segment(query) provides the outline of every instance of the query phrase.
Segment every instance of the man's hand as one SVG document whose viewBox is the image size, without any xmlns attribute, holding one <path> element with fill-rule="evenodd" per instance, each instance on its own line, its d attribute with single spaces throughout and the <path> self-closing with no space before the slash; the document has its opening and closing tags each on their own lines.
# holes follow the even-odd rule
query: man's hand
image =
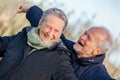
<svg viewBox="0 0 120 80">
<path fill-rule="evenodd" d="M 17 13 L 27 13 L 27 11 L 30 10 L 28 9 L 34 5 L 27 4 L 23 4 L 19 7 L 19 11 L 18 9 Z"/>
</svg>

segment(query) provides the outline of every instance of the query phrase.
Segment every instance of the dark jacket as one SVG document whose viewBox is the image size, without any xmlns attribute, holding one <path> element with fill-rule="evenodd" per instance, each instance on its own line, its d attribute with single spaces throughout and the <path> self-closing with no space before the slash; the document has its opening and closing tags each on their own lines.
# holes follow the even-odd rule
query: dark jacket
<svg viewBox="0 0 120 80">
<path fill-rule="evenodd" d="M 111 78 L 107 72 L 107 71 L 104 65 L 102 64 L 105 57 L 105 54 L 102 55 L 98 56 L 94 58 L 84 58 L 76 59 L 73 61 L 73 65 L 74 71 L 76 75 L 79 80 L 115 80 Z"/>
<path fill-rule="evenodd" d="M 27 34 L 26 27 L 23 31 L 12 37 L 0 37 L 0 48 L 1 52 L 5 52 L 4 55 L 4 56 L 0 63 L 0 74 L 3 74 L 4 71 L 2 70 L 6 70 L 6 72 L 1 78 L 0 79 L 1 80 L 77 80 L 74 74 L 73 69 L 71 65 L 70 60 L 68 54 L 65 54 L 69 51 L 60 43 L 49 49 L 48 48 L 44 49 L 42 49 L 31 52 L 32 48 L 27 44 Z"/>
<path fill-rule="evenodd" d="M 72 54 L 71 57 L 74 70 L 74 71 L 76 75 L 79 80 L 115 80 L 111 78 L 108 73 L 104 65 L 102 64 L 105 57 L 105 54 L 103 55 L 98 56 L 94 58 L 83 58 L 77 59 L 75 49 L 74 51 L 73 46 L 75 43 L 67 39 L 66 39 L 64 35 L 62 35 L 61 38 L 65 45 L 66 45 L 68 49 L 72 50 Z M 38 26 L 37 23 L 38 25 L 38 21 L 35 21 L 41 19 L 38 17 L 42 16 L 41 14 L 43 13 L 41 9 L 36 6 L 34 6 L 30 8 L 26 16 L 27 18 L 30 22 L 32 26 Z M 31 23 L 35 22 L 34 23 L 34 24 Z"/>
<path fill-rule="evenodd" d="M 24 54 L 22 54 L 23 48 L 24 50 L 24 45 L 22 45 L 24 40 L 25 42 L 26 40 L 26 38 L 23 38 L 23 36 L 24 33 L 21 34 L 21 32 L 16 35 L 14 35 L 10 37 L 11 36 L 0 37 L 0 54 L 4 55 L 1 61 L 0 62 L 0 80 L 6 80 L 10 79 L 8 78 L 11 74 L 13 70 L 18 64 L 22 59 Z M 19 39 L 19 35 L 20 36 L 22 37 L 22 40 Z M 4 76 L 6 79 L 3 79 Z M 19 44 L 16 44 L 17 43 Z M 19 53 L 20 52 L 22 53 Z"/>
</svg>

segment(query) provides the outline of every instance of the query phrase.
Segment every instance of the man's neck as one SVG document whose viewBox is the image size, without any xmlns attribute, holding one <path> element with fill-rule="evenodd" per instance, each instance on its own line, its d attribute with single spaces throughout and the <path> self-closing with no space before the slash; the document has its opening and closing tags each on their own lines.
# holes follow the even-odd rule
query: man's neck
<svg viewBox="0 0 120 80">
<path fill-rule="evenodd" d="M 91 58 L 95 57 L 95 55 L 90 53 L 90 54 L 85 53 L 87 54 L 83 53 L 79 53 L 78 55 L 77 53 L 77 58 Z"/>
</svg>

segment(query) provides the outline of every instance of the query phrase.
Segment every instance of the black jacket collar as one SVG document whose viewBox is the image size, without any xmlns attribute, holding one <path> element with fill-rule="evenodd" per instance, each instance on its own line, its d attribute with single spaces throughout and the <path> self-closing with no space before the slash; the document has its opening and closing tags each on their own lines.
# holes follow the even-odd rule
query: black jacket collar
<svg viewBox="0 0 120 80">
<path fill-rule="evenodd" d="M 75 59 L 75 63 L 76 61 L 79 65 L 83 66 L 87 66 L 93 64 L 102 64 L 105 57 L 105 54 L 100 55 L 93 58 L 83 58 Z"/>
</svg>

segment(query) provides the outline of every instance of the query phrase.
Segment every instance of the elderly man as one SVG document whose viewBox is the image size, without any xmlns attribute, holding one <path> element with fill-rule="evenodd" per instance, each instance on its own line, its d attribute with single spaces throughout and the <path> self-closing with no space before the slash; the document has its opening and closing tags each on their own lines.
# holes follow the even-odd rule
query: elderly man
<svg viewBox="0 0 120 80">
<path fill-rule="evenodd" d="M 0 54 L 3 55 L 4 55 L 2 60 L 0 62 L 0 80 L 77 80 L 75 74 L 74 74 L 72 66 L 69 60 L 70 60 L 68 54 L 65 54 L 69 52 L 68 51 L 64 45 L 62 43 L 60 39 L 59 39 L 62 33 L 62 32 L 67 25 L 67 21 L 68 23 L 66 16 L 62 10 L 56 8 L 53 8 L 49 9 L 44 12 L 43 13 L 41 20 L 39 22 L 38 27 L 33 28 L 31 27 L 24 28 L 23 30 L 16 35 L 4 37 L 0 37 Z"/>
<path fill-rule="evenodd" d="M 61 38 L 64 43 L 67 47 L 68 49 L 72 50 L 71 58 L 72 60 L 71 62 L 73 66 L 74 71 L 76 75 L 79 80 L 113 80 L 109 75 L 107 72 L 107 71 L 104 65 L 102 64 L 105 57 L 105 54 L 112 44 L 112 40 L 108 30 L 104 28 L 97 27 L 93 27 L 91 28 L 82 34 L 77 42 L 75 43 L 65 38 L 63 34 L 61 37 Z M 30 21 L 31 25 L 36 26 L 37 26 L 37 24 L 42 14 L 42 10 L 36 6 L 29 7 L 31 6 L 28 5 L 22 5 L 19 11 L 17 12 L 19 13 L 23 12 L 27 12 L 26 16 L 29 21 Z"/>
</svg>

